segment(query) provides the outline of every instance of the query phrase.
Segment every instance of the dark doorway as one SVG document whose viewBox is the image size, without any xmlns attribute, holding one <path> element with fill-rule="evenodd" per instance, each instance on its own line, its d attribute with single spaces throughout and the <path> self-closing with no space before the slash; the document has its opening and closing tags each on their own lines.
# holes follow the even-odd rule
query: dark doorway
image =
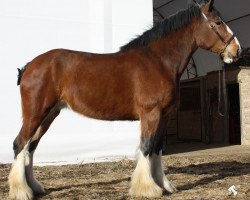
<svg viewBox="0 0 250 200">
<path fill-rule="evenodd" d="M 233 84 L 231 84 L 227 85 L 228 93 L 228 102 L 229 110 L 228 108 L 229 116 L 229 140 L 230 144 L 241 144 L 241 136 L 240 117 L 240 109 L 239 90 L 239 84 L 237 83 Z"/>
</svg>

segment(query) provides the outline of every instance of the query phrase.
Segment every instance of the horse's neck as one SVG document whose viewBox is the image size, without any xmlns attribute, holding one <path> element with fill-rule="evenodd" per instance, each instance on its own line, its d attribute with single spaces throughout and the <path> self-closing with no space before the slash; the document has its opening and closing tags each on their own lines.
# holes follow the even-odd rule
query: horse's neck
<svg viewBox="0 0 250 200">
<path fill-rule="evenodd" d="M 167 70 L 172 72 L 176 77 L 180 78 L 188 64 L 189 61 L 193 54 L 197 49 L 198 48 L 195 42 L 194 36 L 193 33 L 193 24 L 191 24 L 173 33 L 171 33 L 164 38 L 160 39 L 150 46 L 157 54 L 159 56 L 160 56 L 164 66 Z"/>
</svg>

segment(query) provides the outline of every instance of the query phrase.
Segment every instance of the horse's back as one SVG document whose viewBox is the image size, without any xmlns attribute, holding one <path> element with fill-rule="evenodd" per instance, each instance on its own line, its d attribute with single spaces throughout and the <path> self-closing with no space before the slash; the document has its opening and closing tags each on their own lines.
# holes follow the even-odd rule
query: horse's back
<svg viewBox="0 0 250 200">
<path fill-rule="evenodd" d="M 133 98 L 133 73 L 132 66 L 123 61 L 123 56 L 116 54 L 97 54 L 61 49 L 56 49 L 45 53 L 37 57 L 32 61 L 28 65 L 21 82 L 21 92 L 25 90 L 29 90 L 35 91 L 37 97 L 42 95 L 45 96 L 50 96 L 51 101 L 60 101 L 64 103 L 73 110 L 82 114 L 93 118 L 109 120 L 126 119 L 138 119 L 134 111 Z"/>
</svg>

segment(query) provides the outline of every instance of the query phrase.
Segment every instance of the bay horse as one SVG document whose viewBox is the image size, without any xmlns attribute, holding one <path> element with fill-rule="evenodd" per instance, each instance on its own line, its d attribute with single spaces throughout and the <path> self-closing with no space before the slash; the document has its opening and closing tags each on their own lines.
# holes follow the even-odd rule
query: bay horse
<svg viewBox="0 0 250 200">
<path fill-rule="evenodd" d="M 210 0 L 199 4 L 195 2 L 186 9 L 182 10 L 159 23 L 122 47 L 118 52 L 110 54 L 98 54 L 61 49 L 55 49 L 40 55 L 26 65 L 20 72 L 18 82 L 21 91 L 23 124 L 20 131 L 13 144 L 15 158 L 9 175 L 10 199 L 32 199 L 36 194 L 45 193 L 44 187 L 33 176 L 33 154 L 41 138 L 46 132 L 53 121 L 59 114 L 60 110 L 67 107 L 78 113 L 91 118 L 103 120 L 141 120 L 141 137 L 138 155 L 137 165 L 131 179 L 130 195 L 137 197 L 160 197 L 165 190 L 171 193 L 177 191 L 164 174 L 161 160 L 163 141 L 163 137 L 166 132 L 166 123 L 169 113 L 175 108 L 178 101 L 180 79 L 191 57 L 198 47 L 214 52 L 221 56 L 224 62 L 229 63 L 236 61 L 241 51 L 241 46 L 231 30 L 222 20 L 213 5 L 214 1 Z"/>
</svg>

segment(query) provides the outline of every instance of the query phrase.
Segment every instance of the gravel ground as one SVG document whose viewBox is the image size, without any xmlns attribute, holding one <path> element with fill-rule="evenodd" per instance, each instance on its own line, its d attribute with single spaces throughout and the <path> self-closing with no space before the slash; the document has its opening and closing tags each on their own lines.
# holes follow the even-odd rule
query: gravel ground
<svg viewBox="0 0 250 200">
<path fill-rule="evenodd" d="M 242 146 L 234 146 L 183 153 L 178 153 L 163 157 L 163 161 L 165 173 L 177 188 L 178 192 L 174 194 L 165 194 L 161 199 L 208 199 L 250 199 L 250 147 Z M 51 166 L 35 167 L 35 173 L 38 180 L 45 186 L 46 194 L 37 198 L 39 199 L 129 199 L 134 199 L 128 196 L 129 185 L 131 173 L 135 167 L 135 161 L 125 160 L 117 162 L 109 162 L 85 164 L 81 164 L 57 166 Z M 6 199 L 8 196 L 8 190 L 7 179 L 10 168 L 10 164 L 0 164 L 0 199 Z M 232 185 L 239 186 L 237 196 L 229 196 L 227 189 Z"/>
</svg>

